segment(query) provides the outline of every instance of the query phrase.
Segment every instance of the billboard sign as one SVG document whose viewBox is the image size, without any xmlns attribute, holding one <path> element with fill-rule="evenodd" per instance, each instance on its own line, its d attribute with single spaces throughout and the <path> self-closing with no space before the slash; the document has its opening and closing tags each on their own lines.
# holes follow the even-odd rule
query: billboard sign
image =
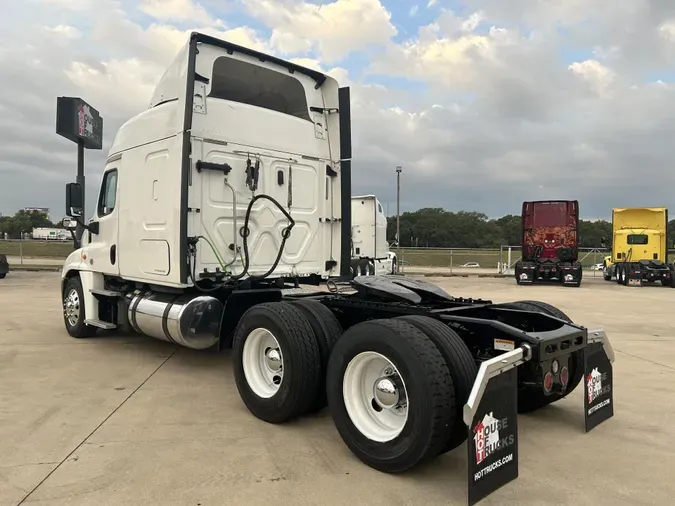
<svg viewBox="0 0 675 506">
<path fill-rule="evenodd" d="M 102 148 L 102 139 L 103 121 L 98 111 L 81 99 L 76 97 L 57 97 L 57 110 L 56 133 L 76 143 L 83 142 L 85 148 L 98 150 Z"/>
</svg>

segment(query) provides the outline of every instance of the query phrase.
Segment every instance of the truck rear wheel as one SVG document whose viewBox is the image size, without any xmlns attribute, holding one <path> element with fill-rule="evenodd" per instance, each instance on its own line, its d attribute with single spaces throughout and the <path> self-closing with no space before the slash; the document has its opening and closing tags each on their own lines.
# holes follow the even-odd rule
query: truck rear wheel
<svg viewBox="0 0 675 506">
<path fill-rule="evenodd" d="M 519 386 L 518 397 L 518 413 L 524 413 L 533 412 L 547 405 L 566 397 L 578 386 L 583 376 L 583 352 L 575 352 L 570 355 L 569 364 L 570 378 L 567 388 L 564 393 L 560 394 L 554 393 L 546 396 L 540 387 Z M 515 309 L 519 309 L 527 311 L 538 311 L 571 323 L 574 323 L 564 312 L 552 305 L 544 302 L 531 300 L 525 300 L 506 304 Z"/>
<path fill-rule="evenodd" d="M 435 457 L 446 446 L 455 417 L 455 412 L 452 377 L 439 350 L 423 332 L 409 323 L 395 319 L 366 321 L 349 328 L 338 341 L 329 360 L 327 379 L 327 390 L 329 407 L 333 421 L 343 441 L 360 460 L 371 467 L 384 472 L 403 472 Z"/>
<path fill-rule="evenodd" d="M 77 275 L 69 278 L 65 284 L 62 295 L 62 305 L 66 330 L 71 337 L 78 338 L 85 338 L 94 336 L 98 329 L 85 323 L 84 293 L 80 277 Z"/>
<path fill-rule="evenodd" d="M 310 413 L 319 411 L 327 406 L 326 387 L 325 375 L 329 358 L 333 348 L 343 331 L 342 327 L 332 311 L 318 301 L 309 299 L 298 299 L 291 302 L 295 307 L 301 310 L 312 327 L 318 346 L 321 359 L 321 370 L 318 388 L 316 396 L 308 411 Z"/>
<path fill-rule="evenodd" d="M 609 268 L 605 267 L 603 270 L 603 279 L 606 281 L 611 281 L 612 274 Z"/>
<path fill-rule="evenodd" d="M 459 335 L 447 325 L 433 318 L 419 315 L 410 315 L 395 318 L 409 323 L 421 330 L 434 344 L 438 349 L 443 357 L 451 375 L 454 389 L 454 399 L 448 400 L 455 403 L 455 415 L 454 424 L 450 431 L 450 438 L 440 453 L 446 453 L 460 446 L 467 439 L 467 431 L 463 421 L 463 406 L 468 401 L 478 370 L 476 362 L 468 348 Z"/>
<path fill-rule="evenodd" d="M 311 325 L 300 309 L 287 302 L 259 303 L 246 311 L 237 325 L 233 343 L 235 384 L 245 405 L 257 418 L 272 423 L 281 423 L 307 412 L 316 397 L 321 375 L 321 358 L 318 344 Z"/>
</svg>

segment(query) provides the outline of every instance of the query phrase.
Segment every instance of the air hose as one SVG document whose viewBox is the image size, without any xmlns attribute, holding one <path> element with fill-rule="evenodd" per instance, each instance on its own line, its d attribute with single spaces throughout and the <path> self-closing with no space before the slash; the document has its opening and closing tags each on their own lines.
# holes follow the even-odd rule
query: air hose
<svg viewBox="0 0 675 506">
<path fill-rule="evenodd" d="M 292 229 L 295 225 L 295 222 L 289 213 L 285 210 L 281 204 L 273 198 L 265 194 L 261 194 L 253 197 L 248 205 L 243 226 L 239 233 L 243 239 L 244 263 L 244 268 L 241 273 L 228 279 L 226 283 L 237 281 L 245 276 L 248 272 L 250 261 L 247 238 L 250 234 L 249 221 L 252 208 L 254 203 L 260 199 L 266 199 L 272 202 L 285 216 L 289 220 L 289 225 L 282 230 L 282 241 L 275 261 L 270 269 L 265 273 L 261 275 L 248 277 L 250 279 L 259 280 L 268 277 L 276 268 L 282 256 L 286 241 L 290 235 Z"/>
<path fill-rule="evenodd" d="M 235 276 L 230 277 L 222 283 L 210 288 L 203 288 L 198 285 L 196 279 L 196 250 L 193 252 L 194 258 L 188 271 L 196 288 L 202 292 L 207 293 L 215 291 L 225 287 L 232 287 L 233 282 L 241 280 L 248 272 L 250 265 L 250 259 L 247 239 L 250 234 L 249 222 L 253 205 L 257 200 L 266 199 L 273 202 L 289 221 L 289 225 L 282 230 L 282 241 L 274 263 L 268 271 L 261 275 L 251 276 L 247 279 L 257 280 L 261 280 L 267 277 L 275 270 L 279 263 L 284 250 L 285 244 L 291 233 L 292 228 L 295 226 L 295 222 L 291 215 L 273 198 L 265 194 L 261 194 L 253 197 L 249 203 L 246 212 L 243 226 L 240 230 L 240 234 L 243 239 L 243 260 L 244 267 L 242 272 Z M 214 246 L 205 236 L 197 236 L 197 241 L 203 238 L 212 249 L 222 267 L 223 263 Z"/>
</svg>

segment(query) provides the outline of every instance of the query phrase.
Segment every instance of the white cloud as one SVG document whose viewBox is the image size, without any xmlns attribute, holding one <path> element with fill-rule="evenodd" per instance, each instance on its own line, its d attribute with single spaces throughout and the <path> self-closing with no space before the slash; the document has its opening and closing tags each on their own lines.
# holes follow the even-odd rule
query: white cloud
<svg viewBox="0 0 675 506">
<path fill-rule="evenodd" d="M 0 212 L 7 213 L 26 205 L 64 206 L 60 185 L 74 177 L 74 146 L 54 133 L 55 96 L 80 95 L 100 111 L 104 118 L 105 150 L 87 153 L 88 191 L 95 192 L 105 151 L 119 124 L 146 107 L 155 83 L 193 28 L 265 52 L 283 55 L 302 65 L 324 71 L 344 85 L 351 84 L 354 152 L 354 192 L 376 193 L 384 203 L 395 202 L 395 165 L 404 165 L 403 210 L 429 205 L 479 210 L 493 216 L 518 211 L 520 202 L 534 197 L 576 198 L 582 202 L 582 215 L 605 216 L 614 205 L 650 205 L 654 200 L 668 205 L 675 180 L 671 170 L 672 120 L 675 115 L 675 86 L 662 71 L 673 69 L 675 2 L 652 2 L 651 10 L 643 8 L 642 0 L 583 0 L 544 2 L 489 0 L 466 0 L 469 9 L 462 15 L 439 9 L 437 18 L 401 44 L 392 40 L 397 31 L 386 9 L 376 0 L 337 0 L 321 5 L 299 0 L 241 0 L 257 23 L 222 26 L 213 8 L 221 3 L 211 0 L 144 2 L 141 7 L 152 17 L 150 25 L 131 0 L 43 0 L 17 4 L 0 31 L 0 72 L 4 81 L 0 96 L 0 181 L 12 183 L 0 185 Z M 369 63 L 366 74 L 339 60 L 353 52 Z M 403 79 L 415 82 L 410 90 L 398 84 Z M 267 29 L 253 30 L 261 22 Z M 565 51 L 574 48 L 574 59 Z"/>
<path fill-rule="evenodd" d="M 412 6 L 409 11 L 409 15 L 412 17 L 416 16 L 419 10 L 419 6 L 420 5 L 416 4 Z"/>
<path fill-rule="evenodd" d="M 192 0 L 141 0 L 138 8 L 145 13 L 159 20 L 166 21 L 186 21 L 198 23 L 205 25 L 210 25 L 216 22 L 200 4 Z"/>
<path fill-rule="evenodd" d="M 341 59 L 351 52 L 365 49 L 368 45 L 385 43 L 398 32 L 391 21 L 391 15 L 382 5 L 379 0 L 336 0 L 331 3 L 318 5 L 300 0 L 286 0 L 279 2 L 271 0 L 241 0 L 247 8 L 248 13 L 262 22 L 272 29 L 272 41 L 280 45 L 275 47 L 284 53 L 289 49 L 299 49 L 316 48 L 322 60 L 333 62 Z"/>
<path fill-rule="evenodd" d="M 45 27 L 46 30 L 54 34 L 64 37 L 68 39 L 77 39 L 81 37 L 82 33 L 76 28 L 72 26 L 68 25 L 58 25 L 51 27 Z"/>
<path fill-rule="evenodd" d="M 589 84 L 589 85 L 598 96 L 606 98 L 611 96 L 611 87 L 617 78 L 614 72 L 596 60 L 586 60 L 582 62 L 574 62 L 568 67 L 571 71 Z"/>
<path fill-rule="evenodd" d="M 659 34 L 665 39 L 669 41 L 675 42 L 675 20 L 669 20 L 663 22 L 659 27 Z"/>
</svg>

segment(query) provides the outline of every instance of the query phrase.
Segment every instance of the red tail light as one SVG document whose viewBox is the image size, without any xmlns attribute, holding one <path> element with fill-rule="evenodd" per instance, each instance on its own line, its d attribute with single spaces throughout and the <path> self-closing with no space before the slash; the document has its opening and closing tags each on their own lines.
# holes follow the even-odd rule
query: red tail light
<svg viewBox="0 0 675 506">
<path fill-rule="evenodd" d="M 560 373 L 560 380 L 563 386 L 567 386 L 569 379 L 569 373 L 568 369 L 565 365 L 561 370 Z"/>
<path fill-rule="evenodd" d="M 544 389 L 547 393 L 551 391 L 553 386 L 553 376 L 551 372 L 547 372 L 544 377 Z"/>
</svg>

